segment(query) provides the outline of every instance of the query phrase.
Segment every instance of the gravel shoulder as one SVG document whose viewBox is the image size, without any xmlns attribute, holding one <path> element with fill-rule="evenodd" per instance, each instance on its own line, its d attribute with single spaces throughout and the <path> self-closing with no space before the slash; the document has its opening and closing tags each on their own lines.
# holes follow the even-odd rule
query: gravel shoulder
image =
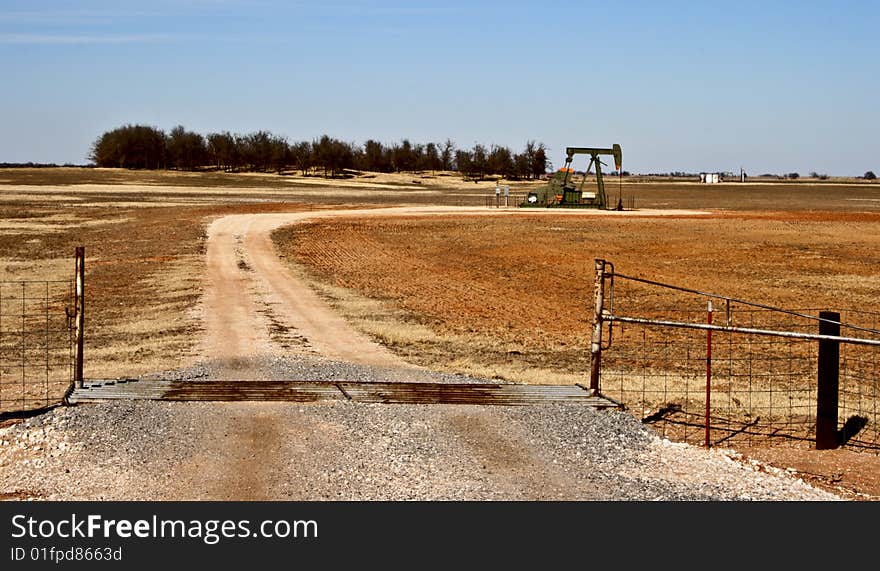
<svg viewBox="0 0 880 571">
<path fill-rule="evenodd" d="M 575 405 L 560 404 L 523 407 L 482 407 L 467 405 L 375 405 L 340 402 L 303 405 L 292 403 L 182 403 L 139 401 L 124 401 L 62 408 L 0 430 L 0 489 L 6 498 L 64 500 L 589 500 L 666 501 L 835 500 L 836 496 L 814 488 L 787 473 L 756 463 L 743 463 L 724 450 L 707 451 L 662 440 L 628 414 L 612 411 L 599 412 Z"/>
</svg>

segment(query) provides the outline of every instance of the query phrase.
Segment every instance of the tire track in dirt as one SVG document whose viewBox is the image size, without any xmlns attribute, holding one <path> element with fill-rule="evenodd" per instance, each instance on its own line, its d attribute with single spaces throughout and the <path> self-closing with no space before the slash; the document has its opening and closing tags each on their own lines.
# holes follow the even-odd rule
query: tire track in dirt
<svg viewBox="0 0 880 571">
<path fill-rule="evenodd" d="M 274 321 L 304 337 L 312 348 L 325 357 L 365 364 L 403 366 L 401 362 L 387 351 L 355 331 L 339 317 L 310 289 L 292 275 L 278 257 L 271 240 L 271 232 L 280 226 L 310 218 L 315 213 L 290 213 L 261 215 L 230 215 L 214 221 L 208 228 L 207 271 L 202 309 L 205 331 L 201 355 L 208 360 L 218 361 L 222 366 L 261 356 L 284 353 L 288 350 L 272 339 L 269 322 Z M 240 237 L 241 245 L 249 272 L 238 266 L 235 255 L 236 237 Z"/>
<path fill-rule="evenodd" d="M 457 435 L 471 457 L 480 462 L 482 470 L 492 479 L 493 487 L 500 497 L 520 499 L 530 501 L 558 499 L 562 495 L 571 494 L 571 478 L 543 457 L 540 451 L 522 445 L 526 438 L 517 433 L 520 426 L 499 426 L 496 419 L 476 411 L 447 414 L 444 430 Z M 597 490 L 590 490 L 596 500 L 604 496 Z"/>
<path fill-rule="evenodd" d="M 272 339 L 267 327 L 265 314 L 304 337 L 315 351 L 324 357 L 361 364 L 404 367 L 408 366 L 389 351 L 355 330 L 312 290 L 295 277 L 279 257 L 271 238 L 272 232 L 282 226 L 315 220 L 338 218 L 358 218 L 382 216 L 483 215 L 501 214 L 480 208 L 442 207 L 394 207 L 396 208 L 231 215 L 214 220 L 208 227 L 206 275 L 201 309 L 205 332 L 200 352 L 204 359 L 234 362 L 258 356 L 284 353 L 284 349 Z M 243 252 L 249 272 L 239 266 L 236 256 L 237 248 Z M 330 247 L 331 256 L 344 255 Z"/>
<path fill-rule="evenodd" d="M 240 248 L 241 235 L 247 232 L 249 224 L 247 218 L 233 222 L 226 216 L 210 226 L 208 246 L 206 252 L 207 280 L 202 303 L 202 318 L 206 331 L 201 348 L 201 355 L 208 359 L 225 359 L 231 362 L 238 358 L 268 353 L 270 349 L 267 338 L 255 323 L 257 311 L 253 298 L 248 294 L 249 280 L 238 264 L 240 258 L 235 254 Z"/>
<path fill-rule="evenodd" d="M 222 375 L 233 381 L 260 378 L 259 357 L 286 355 L 291 352 L 316 353 L 330 359 L 366 365 L 400 368 L 415 368 L 353 328 L 283 263 L 275 248 L 271 233 L 282 226 L 315 220 L 336 218 L 509 215 L 516 211 L 487 211 L 483 208 L 453 207 L 399 207 L 395 208 L 231 215 L 216 219 L 208 227 L 203 299 L 200 308 L 205 330 L 200 353 L 203 359 L 212 362 Z M 282 473 L 295 456 L 308 455 L 308 450 L 291 451 L 278 431 L 290 421 L 284 407 L 265 406 L 254 409 L 254 403 L 228 404 L 214 429 L 203 435 L 202 452 L 191 460 L 195 468 L 210 476 L 206 494 L 212 498 L 268 499 L 277 496 L 274 474 Z M 523 478 L 519 466 L 532 473 L 539 465 L 530 455 L 514 454 L 516 443 L 504 437 L 505 427 L 477 419 L 461 423 L 461 419 L 445 424 L 445 431 L 476 434 L 473 452 L 481 456 L 502 444 L 509 462 L 496 455 L 489 460 L 499 468 L 497 484 L 505 489 L 541 489 L 541 482 Z M 278 337 L 277 330 L 294 331 L 294 338 L 306 340 L 298 346 L 286 346 Z M 557 489 L 564 486 L 562 475 L 553 473 L 551 479 Z M 330 255 L 344 258 L 350 254 L 331 246 Z M 413 262 L 410 271 L 420 271 L 420 262 Z M 219 432 L 227 436 L 225 441 L 211 437 Z M 597 211 L 576 214 L 603 215 Z M 372 250 L 382 255 L 377 243 Z"/>
</svg>

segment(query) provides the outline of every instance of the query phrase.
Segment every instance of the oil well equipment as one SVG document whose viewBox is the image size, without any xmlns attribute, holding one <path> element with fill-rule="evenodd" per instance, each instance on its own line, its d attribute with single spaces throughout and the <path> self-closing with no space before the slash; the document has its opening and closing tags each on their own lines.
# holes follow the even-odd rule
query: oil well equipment
<svg viewBox="0 0 880 571">
<path fill-rule="evenodd" d="M 602 170 L 602 166 L 607 166 L 599 157 L 605 155 L 613 156 L 615 168 L 619 178 L 622 166 L 622 152 L 619 144 L 615 144 L 610 148 L 584 147 L 567 147 L 565 165 L 555 173 L 546 187 L 528 193 L 525 201 L 519 206 L 526 207 L 597 208 L 602 209 L 606 208 L 607 202 Z M 579 185 L 574 184 L 573 176 L 574 172 L 571 166 L 575 155 L 590 155 L 589 164 L 583 175 Z M 596 189 L 593 191 L 583 189 L 589 174 L 595 164 Z"/>
</svg>

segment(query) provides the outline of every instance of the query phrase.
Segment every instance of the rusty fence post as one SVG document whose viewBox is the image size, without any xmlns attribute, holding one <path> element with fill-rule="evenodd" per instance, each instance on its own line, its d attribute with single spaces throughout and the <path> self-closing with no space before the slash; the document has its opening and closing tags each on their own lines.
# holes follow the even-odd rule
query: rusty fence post
<svg viewBox="0 0 880 571">
<path fill-rule="evenodd" d="M 818 352 L 818 370 L 816 424 L 816 450 L 834 449 L 839 446 L 838 429 L 839 352 L 839 342 L 831 340 L 820 340 Z M 819 335 L 840 336 L 840 314 L 836 312 L 822 311 L 819 315 Z"/>
<path fill-rule="evenodd" d="M 76 346 L 75 351 L 75 376 L 74 380 L 77 387 L 82 388 L 83 384 L 84 320 L 84 280 L 85 248 L 79 245 L 75 250 L 75 342 Z"/>
<path fill-rule="evenodd" d="M 602 335 L 604 296 L 605 260 L 596 258 L 595 263 L 594 302 L 593 329 L 591 343 L 591 362 L 590 385 L 590 392 L 593 397 L 599 395 Z"/>
<path fill-rule="evenodd" d="M 706 374 L 706 394 L 705 417 L 705 447 L 710 448 L 710 413 L 711 407 L 710 403 L 711 395 L 712 353 L 712 331 L 710 328 L 707 332 Z M 710 299 L 708 302 L 707 320 L 707 324 L 712 326 L 713 318 L 713 311 L 712 302 Z"/>
</svg>

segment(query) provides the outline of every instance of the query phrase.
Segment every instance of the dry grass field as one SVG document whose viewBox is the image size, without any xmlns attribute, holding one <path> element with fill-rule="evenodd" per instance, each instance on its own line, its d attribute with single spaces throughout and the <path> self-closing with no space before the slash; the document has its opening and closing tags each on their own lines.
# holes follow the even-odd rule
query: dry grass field
<svg viewBox="0 0 880 571">
<path fill-rule="evenodd" d="M 691 209 L 709 212 L 698 216 L 576 218 L 557 216 L 458 217 L 321 221 L 279 230 L 276 244 L 289 263 L 358 327 L 409 360 L 429 367 L 528 382 L 583 382 L 588 363 L 588 313 L 594 257 L 612 260 L 618 271 L 786 307 L 866 308 L 873 311 L 880 296 L 880 185 L 859 182 L 706 184 L 628 179 L 621 185 L 609 184 L 610 199 L 633 197 L 636 208 Z M 122 377 L 190 365 L 200 326 L 196 313 L 200 300 L 205 230 L 209 222 L 222 214 L 412 204 L 483 206 L 496 183 L 463 181 L 452 175 L 370 175 L 330 181 L 315 177 L 214 173 L 152 173 L 97 169 L 0 169 L 0 280 L 68 278 L 72 273 L 74 246 L 87 247 L 87 377 Z M 511 183 L 512 193 L 523 193 L 535 183 Z"/>
</svg>

